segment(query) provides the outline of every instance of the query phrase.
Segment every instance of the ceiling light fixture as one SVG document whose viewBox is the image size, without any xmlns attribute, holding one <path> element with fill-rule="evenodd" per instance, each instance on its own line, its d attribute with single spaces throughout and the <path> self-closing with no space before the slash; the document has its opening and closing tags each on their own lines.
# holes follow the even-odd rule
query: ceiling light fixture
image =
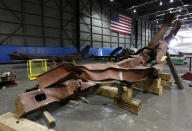
<svg viewBox="0 0 192 131">
<path fill-rule="evenodd" d="M 174 0 L 170 0 L 170 3 L 174 2 Z"/>
<path fill-rule="evenodd" d="M 110 2 L 113 2 L 115 0 L 110 0 Z"/>
<path fill-rule="evenodd" d="M 157 25 L 159 23 L 157 19 Z"/>
<path fill-rule="evenodd" d="M 136 13 L 136 9 L 134 9 L 133 12 Z"/>
<path fill-rule="evenodd" d="M 179 9 L 179 12 L 183 11 L 181 10 L 183 9 Z"/>
<path fill-rule="evenodd" d="M 161 7 L 163 3 L 161 0 L 159 4 Z"/>
</svg>

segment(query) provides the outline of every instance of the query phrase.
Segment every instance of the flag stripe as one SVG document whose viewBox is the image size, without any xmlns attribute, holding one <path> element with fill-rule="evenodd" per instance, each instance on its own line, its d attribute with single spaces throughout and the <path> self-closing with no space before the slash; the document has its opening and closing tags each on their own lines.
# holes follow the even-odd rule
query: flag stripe
<svg viewBox="0 0 192 131">
<path fill-rule="evenodd" d="M 111 29 L 124 32 L 130 33 L 132 31 L 128 30 L 125 30 L 118 28 L 111 27 Z"/>
<path fill-rule="evenodd" d="M 120 14 L 119 13 L 120 17 L 124 17 L 126 19 L 131 20 L 131 18 L 125 15 Z"/>
<path fill-rule="evenodd" d="M 117 32 L 124 34 L 128 34 L 127 35 L 131 34 L 131 32 L 127 32 L 119 31 L 112 29 L 111 28 L 112 31 Z"/>
<path fill-rule="evenodd" d="M 120 20 L 119 23 L 129 26 L 131 26 L 131 23 L 125 22 Z"/>
<path fill-rule="evenodd" d="M 111 22 L 112 24 L 121 26 L 127 28 L 131 29 L 130 25 L 126 25 L 124 24 L 112 21 Z"/>
<path fill-rule="evenodd" d="M 132 21 L 123 17 L 119 17 L 120 20 L 123 20 L 129 22 Z"/>
<path fill-rule="evenodd" d="M 129 21 L 125 21 L 124 19 L 120 19 L 119 22 L 124 22 L 126 24 L 131 24 L 131 22 Z"/>
<path fill-rule="evenodd" d="M 122 27 L 116 25 L 112 25 L 111 27 L 123 30 L 127 31 L 131 31 L 131 29 Z"/>
</svg>

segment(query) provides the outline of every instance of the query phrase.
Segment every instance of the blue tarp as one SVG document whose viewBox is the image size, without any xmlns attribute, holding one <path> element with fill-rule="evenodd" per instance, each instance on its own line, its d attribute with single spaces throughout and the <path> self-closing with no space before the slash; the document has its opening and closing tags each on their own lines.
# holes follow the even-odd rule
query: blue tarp
<svg viewBox="0 0 192 131">
<path fill-rule="evenodd" d="M 6 45 L 1 45 L 0 48 L 0 63 L 12 62 L 11 61 L 11 60 L 8 55 L 9 54 L 13 54 L 11 53 L 15 52 L 26 54 L 35 55 L 54 56 L 65 56 L 70 54 L 73 53 L 77 52 L 77 49 L 74 47 L 67 46 L 65 47 L 34 47 L 30 46 L 24 47 L 24 46 Z M 110 52 L 114 50 L 116 48 L 98 48 L 94 47 L 96 48 L 90 48 L 89 53 L 84 57 L 95 56 L 107 56 L 111 53 Z M 115 54 L 115 55 L 121 52 L 120 50 L 119 52 Z M 81 51 L 83 48 L 85 47 L 81 47 Z"/>
</svg>

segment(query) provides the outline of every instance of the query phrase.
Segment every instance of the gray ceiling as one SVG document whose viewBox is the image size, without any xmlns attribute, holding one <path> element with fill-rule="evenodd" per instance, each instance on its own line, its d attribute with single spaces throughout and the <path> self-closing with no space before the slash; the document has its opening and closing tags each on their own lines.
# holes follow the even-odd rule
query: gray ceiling
<svg viewBox="0 0 192 131">
<path fill-rule="evenodd" d="M 160 24 L 164 21 L 163 20 L 164 13 L 172 11 L 175 15 L 175 19 L 180 19 L 183 23 L 183 27 L 185 27 L 192 26 L 192 0 L 173 0 L 172 4 L 170 1 L 171 0 L 114 0 L 114 3 L 116 3 L 120 4 L 123 9 L 130 13 L 131 13 L 139 17 L 143 17 L 147 18 L 153 22 L 157 24 L 157 20 L 158 20 L 158 24 Z M 133 11 L 135 8 L 137 12 L 134 14 Z M 162 6 L 160 6 L 160 1 L 162 1 Z"/>
</svg>

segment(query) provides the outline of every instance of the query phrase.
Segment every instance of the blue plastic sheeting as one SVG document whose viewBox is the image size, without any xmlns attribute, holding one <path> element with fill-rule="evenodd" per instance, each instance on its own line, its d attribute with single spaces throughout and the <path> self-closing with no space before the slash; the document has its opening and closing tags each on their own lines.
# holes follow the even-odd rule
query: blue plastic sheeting
<svg viewBox="0 0 192 131">
<path fill-rule="evenodd" d="M 89 53 L 85 55 L 85 57 L 94 56 L 109 56 L 110 54 L 115 48 L 98 48 L 94 47 L 96 48 L 90 48 Z M 121 53 L 122 50 L 119 51 L 115 54 L 113 55 L 115 56 L 120 53 Z M 84 48 L 83 46 L 81 49 Z"/>
<path fill-rule="evenodd" d="M 1 45 L 0 48 L 0 63 L 12 62 L 11 61 L 11 60 L 8 55 L 8 54 L 12 54 L 13 52 L 24 53 L 22 54 L 36 55 L 53 56 L 65 56 L 70 54 L 73 53 L 77 52 L 77 49 L 74 47 L 67 46 L 65 47 L 28 47 L 21 46 L 7 45 Z M 107 56 L 116 48 L 90 48 L 89 53 L 84 57 L 95 56 Z M 81 51 L 83 48 L 85 47 L 81 47 Z M 117 54 L 121 52 L 120 50 L 119 52 L 115 54 Z"/>
<path fill-rule="evenodd" d="M 58 56 L 67 55 L 78 51 L 77 50 L 75 47 L 62 47 L 64 48 L 58 47 L 25 47 L 23 46 L 3 45 L 1 46 L 0 47 L 0 62 L 2 63 L 6 62 L 10 62 L 11 60 L 8 55 L 8 54 L 12 54 L 14 52 L 22 53 L 24 54 L 39 55 L 54 56 Z"/>
</svg>

